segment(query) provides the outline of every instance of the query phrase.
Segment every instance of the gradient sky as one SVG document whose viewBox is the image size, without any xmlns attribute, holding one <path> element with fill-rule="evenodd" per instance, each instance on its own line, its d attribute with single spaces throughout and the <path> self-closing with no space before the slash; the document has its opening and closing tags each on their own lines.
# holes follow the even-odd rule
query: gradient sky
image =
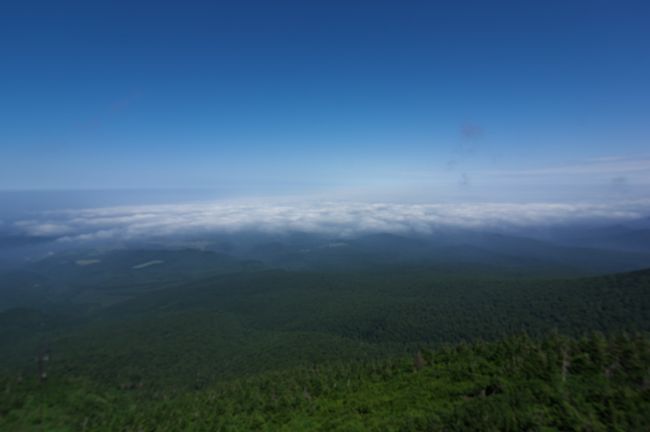
<svg viewBox="0 0 650 432">
<path fill-rule="evenodd" d="M 150 2 L 3 2 L 0 12 L 0 189 L 189 188 L 225 189 L 260 195 L 327 192 L 363 196 L 410 196 L 426 202 L 455 196 L 497 199 L 538 199 L 617 196 L 648 197 L 650 174 L 650 3 L 643 1 L 552 1 L 346 2 L 322 1 Z"/>
</svg>

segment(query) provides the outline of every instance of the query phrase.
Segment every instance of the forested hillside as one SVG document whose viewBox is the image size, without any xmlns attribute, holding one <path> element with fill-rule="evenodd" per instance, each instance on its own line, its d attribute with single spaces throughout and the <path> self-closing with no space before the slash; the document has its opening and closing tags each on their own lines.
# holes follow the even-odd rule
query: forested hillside
<svg viewBox="0 0 650 432">
<path fill-rule="evenodd" d="M 266 373 L 251 377 L 220 381 L 200 390 L 151 389 L 141 381 L 107 384 L 68 374 L 54 376 L 41 384 L 31 377 L 4 377 L 0 404 L 0 429 L 15 431 L 116 431 L 215 431 L 264 431 L 456 431 L 479 430 L 519 431 L 528 430 L 640 431 L 650 429 L 650 336 L 621 334 L 605 338 L 600 333 L 577 339 L 570 339 L 555 335 L 539 340 L 518 336 L 491 343 L 478 342 L 418 350 L 412 356 L 352 362 L 333 362 Z"/>
<path fill-rule="evenodd" d="M 583 279 L 528 279 L 450 274 L 433 269 L 393 268 L 369 273 L 323 273 L 270 270 L 218 276 L 142 294 L 128 301 L 80 314 L 76 308 L 10 310 L 0 314 L 0 346 L 5 354 L 0 363 L 7 370 L 32 369 L 34 353 L 46 347 L 52 352 L 51 372 L 72 373 L 112 382 L 139 376 L 150 386 L 201 386 L 223 378 L 323 361 L 365 359 L 410 352 L 423 344 L 431 346 L 462 341 L 495 339 L 522 331 L 536 337 L 555 330 L 568 335 L 579 335 L 592 331 L 650 331 L 650 272 L 646 271 Z"/>
<path fill-rule="evenodd" d="M 529 429 L 640 430 L 648 424 L 648 336 L 650 329 L 650 270 L 586 278 L 533 278 L 461 267 L 391 266 L 356 272 L 295 271 L 248 268 L 223 274 L 192 278 L 153 289 L 135 289 L 119 302 L 84 304 L 69 300 L 6 310 L 0 314 L 1 375 L 6 389 L 1 397 L 0 423 L 8 430 L 337 430 L 466 430 L 470 421 L 481 429 L 516 430 Z M 38 375 L 45 372 L 48 378 L 39 384 Z M 162 270 L 155 269 L 151 277 L 158 278 Z M 607 338 L 592 334 L 600 330 Z"/>
</svg>

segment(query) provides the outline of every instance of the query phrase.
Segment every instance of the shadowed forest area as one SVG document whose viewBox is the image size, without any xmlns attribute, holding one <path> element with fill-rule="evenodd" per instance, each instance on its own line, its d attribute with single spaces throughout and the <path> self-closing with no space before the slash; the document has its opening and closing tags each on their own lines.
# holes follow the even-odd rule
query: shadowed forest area
<svg viewBox="0 0 650 432">
<path fill-rule="evenodd" d="M 102 307 L 62 303 L 41 309 L 13 308 L 0 313 L 3 358 L 0 424 L 7 430 L 471 430 L 643 430 L 649 426 L 650 380 L 648 366 L 650 358 L 650 272 L 642 271 L 584 278 L 528 278 L 488 275 L 482 277 L 437 269 L 410 267 L 347 273 L 253 269 L 204 278 L 152 291 L 147 289 L 125 300 Z"/>
</svg>

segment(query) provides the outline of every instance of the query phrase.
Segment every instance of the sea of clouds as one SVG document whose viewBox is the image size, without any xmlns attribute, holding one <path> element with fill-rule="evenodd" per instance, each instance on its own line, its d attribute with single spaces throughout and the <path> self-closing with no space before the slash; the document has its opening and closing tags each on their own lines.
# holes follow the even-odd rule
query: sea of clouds
<svg viewBox="0 0 650 432">
<path fill-rule="evenodd" d="M 53 238 L 60 241 L 123 240 L 186 234 L 252 232 L 278 233 L 291 231 L 317 233 L 343 237 L 376 232 L 399 233 L 430 233 L 438 229 L 451 228 L 482 229 L 507 228 L 516 229 L 586 223 L 626 221 L 645 218 L 650 214 L 650 200 L 608 204 L 578 203 L 522 203 L 406 204 L 345 202 L 222 202 L 158 205 L 128 206 L 66 210 L 44 212 L 11 222 L 11 228 L 22 235 Z"/>
</svg>

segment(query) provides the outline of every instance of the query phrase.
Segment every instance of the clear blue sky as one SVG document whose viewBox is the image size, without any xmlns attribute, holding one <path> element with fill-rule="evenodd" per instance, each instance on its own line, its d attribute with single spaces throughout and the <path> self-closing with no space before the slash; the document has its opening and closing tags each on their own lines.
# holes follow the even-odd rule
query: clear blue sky
<svg viewBox="0 0 650 432">
<path fill-rule="evenodd" d="M 33 2 L 28 0 L 0 5 L 0 189 L 231 188 L 258 194 L 321 191 L 367 194 L 408 191 L 425 197 L 492 192 L 526 195 L 530 188 L 550 193 L 568 184 L 620 193 L 650 186 L 650 3 L 643 1 L 541 1 L 355 2 L 351 1 L 115 2 Z"/>
</svg>

